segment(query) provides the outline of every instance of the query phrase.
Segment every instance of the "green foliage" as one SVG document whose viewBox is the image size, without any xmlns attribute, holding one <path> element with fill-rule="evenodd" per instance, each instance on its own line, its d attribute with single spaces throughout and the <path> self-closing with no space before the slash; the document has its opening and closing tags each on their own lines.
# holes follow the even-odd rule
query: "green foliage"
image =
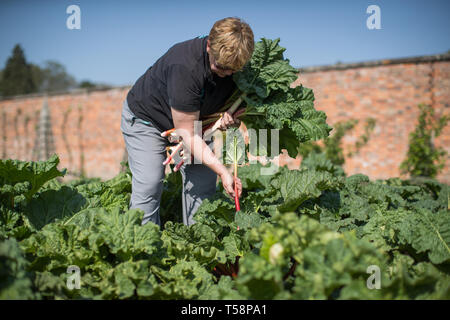
<svg viewBox="0 0 450 320">
<path fill-rule="evenodd" d="M 324 140 L 325 149 L 325 153 L 327 157 L 333 164 L 342 166 L 344 164 L 345 160 L 342 147 L 341 142 L 346 133 L 354 128 L 358 121 L 356 120 L 349 120 L 345 122 L 337 123 L 335 127 L 336 131 L 332 136 Z"/>
<path fill-rule="evenodd" d="M 211 199 L 204 201 L 194 217 L 196 224 L 189 226 L 170 221 L 166 222 L 164 230 L 152 223 L 141 225 L 143 211 L 127 209 L 132 181 L 127 171 L 104 183 L 95 179 L 84 179 L 65 184 L 43 178 L 60 175 L 55 169 L 57 158 L 38 163 L 6 162 L 8 170 L 16 172 L 20 183 L 28 182 L 32 187 L 14 189 L 16 199 L 23 198 L 12 208 L 2 203 L 0 225 L 0 297 L 16 299 L 360 299 L 448 299 L 450 278 L 450 236 L 448 208 L 448 186 L 429 179 L 371 181 L 364 175 L 345 177 L 326 159 L 293 171 L 283 167 L 266 176 L 269 167 L 258 164 L 240 167 L 239 172 L 244 186 L 241 210 L 237 215 L 233 202 L 222 189 Z M 366 285 L 367 267 L 377 265 L 381 271 L 381 290 L 369 290 Z M 80 268 L 81 289 L 71 290 L 66 287 L 67 267 L 75 264 Z M 177 174 L 169 174 L 166 179 L 169 197 L 165 205 L 175 201 L 179 186 Z M 29 200 L 23 195 L 36 188 Z"/>
<path fill-rule="evenodd" d="M 352 119 L 342 122 L 335 123 L 333 134 L 330 136 L 323 139 L 323 146 L 322 146 L 315 142 L 309 141 L 300 145 L 299 149 L 299 153 L 305 158 L 314 153 L 316 154 L 323 153 L 328 160 L 330 160 L 333 165 L 338 166 L 342 166 L 345 162 L 345 158 L 352 157 L 359 152 L 361 148 L 367 144 L 369 140 L 376 123 L 372 117 L 365 120 L 364 133 L 357 140 L 354 145 L 350 149 L 346 156 L 342 147 L 342 140 L 347 133 L 352 130 L 358 124 L 359 120 Z"/>
<path fill-rule="evenodd" d="M 371 134 L 375 127 L 376 123 L 375 119 L 371 118 L 367 118 L 365 122 L 364 131 L 363 135 L 360 136 L 355 143 L 353 150 L 352 150 L 348 153 L 348 157 L 352 157 L 356 154 L 358 154 L 361 148 L 367 144 L 370 138 Z"/>
<path fill-rule="evenodd" d="M 410 134 L 409 141 L 409 147 L 406 159 L 401 163 L 400 168 L 403 174 L 409 174 L 413 177 L 418 176 L 435 178 L 439 172 L 444 168 L 446 151 L 442 148 L 436 148 L 434 145 L 434 139 L 440 136 L 444 127 L 446 126 L 450 118 L 449 116 L 443 116 L 436 119 L 435 117 L 434 110 L 430 105 L 421 104 L 419 105 L 420 113 L 416 129 Z"/>
<path fill-rule="evenodd" d="M 78 85 L 74 77 L 67 73 L 66 67 L 57 61 L 47 60 L 42 67 L 36 66 L 35 73 L 35 78 L 39 79 L 36 83 L 38 92 L 52 92 L 63 91 L 74 88 Z"/>
<path fill-rule="evenodd" d="M 442 210 L 434 213 L 424 209 L 419 209 L 416 211 L 408 211 L 400 209 L 387 211 L 383 214 L 379 214 L 373 217 L 368 223 L 364 229 L 364 236 L 378 242 L 384 249 L 389 251 L 402 249 L 407 251 L 419 261 L 426 258 L 422 254 L 427 255 L 429 260 L 433 263 L 437 264 L 448 263 L 450 260 L 450 216 L 446 210 Z"/>
<path fill-rule="evenodd" d="M 41 193 L 30 201 L 24 211 L 26 215 L 28 224 L 33 231 L 38 230 L 50 223 L 58 219 L 63 219 L 67 217 L 70 217 L 84 207 L 86 201 L 82 195 L 74 189 L 64 186 L 58 190 L 48 190 Z"/>
<path fill-rule="evenodd" d="M 67 170 L 60 171 L 56 168 L 59 163 L 59 158 L 54 154 L 48 161 L 32 162 L 28 162 L 17 160 L 0 160 L 0 182 L 2 186 L 0 198 L 3 204 L 8 205 L 13 204 L 11 199 L 20 194 L 24 196 L 28 200 L 48 181 L 56 177 L 64 176 Z"/>
<path fill-rule="evenodd" d="M 84 80 L 79 83 L 79 88 L 90 89 L 95 88 L 96 86 L 96 84 L 91 82 L 92 81 L 86 80 Z"/>
<path fill-rule="evenodd" d="M 294 88 L 289 87 L 297 78 L 298 71 L 289 64 L 289 60 L 283 58 L 283 53 L 286 49 L 279 46 L 279 39 L 271 40 L 263 38 L 256 44 L 252 58 L 242 71 L 234 74 L 233 78 L 238 88 L 243 94 L 246 110 L 241 119 L 249 129 L 278 129 L 280 149 L 286 149 L 291 157 L 295 157 L 299 153 L 297 149 L 299 142 L 321 139 L 327 137 L 331 129 L 326 123 L 326 117 L 325 113 L 314 108 L 314 95 L 311 89 L 301 86 Z M 266 146 L 257 152 L 259 156 L 272 156 L 271 145 L 272 133 L 269 131 Z M 256 137 L 250 136 L 251 141 Z"/>
<path fill-rule="evenodd" d="M 231 163 L 240 164 L 239 173 L 243 186 L 240 211 L 236 213 L 234 203 L 220 185 L 213 197 L 202 202 L 194 217 L 195 224 L 188 226 L 181 224 L 181 174 L 173 172 L 165 177 L 161 212 L 164 229 L 153 223 L 141 225 L 143 211 L 128 209 L 131 190 L 131 173 L 128 169 L 107 181 L 84 178 L 64 184 L 55 179 L 66 173 L 57 169 L 59 161 L 56 155 L 44 162 L 0 160 L 0 299 L 450 299 L 450 217 L 448 213 L 449 186 L 427 178 L 372 180 L 361 174 L 346 177 L 341 167 L 344 157 L 340 143 L 345 133 L 356 125 L 356 121 L 338 124 L 334 135 L 330 137 L 325 114 L 314 109 L 314 96 L 311 89 L 289 86 L 297 77 L 297 72 L 283 56 L 284 49 L 278 45 L 279 40 L 262 39 L 256 46 L 252 59 L 242 72 L 234 75 L 247 109 L 243 118 L 249 128 L 278 128 L 281 145 L 292 156 L 297 155 L 299 142 L 324 139 L 324 148 L 315 144 L 303 145 L 304 159 L 299 170 L 258 164 L 244 165 L 243 139 L 237 130 L 228 136 L 228 158 Z M 81 288 L 72 290 L 67 287 L 67 268 L 74 265 L 80 268 Z M 351 156 L 368 141 L 375 122 L 368 119 L 364 133 L 351 149 Z M 371 289 L 367 286 L 371 265 L 380 268 L 381 289 Z M 433 134 L 440 134 L 446 120 L 441 120 Z M 262 153 L 271 154 L 270 148 L 265 148 Z"/>
<path fill-rule="evenodd" d="M 196 261 L 204 266 L 220 263 L 225 263 L 227 259 L 226 253 L 224 250 L 224 246 L 216 235 L 211 227 L 201 224 L 196 224 L 192 227 L 188 227 L 182 224 L 175 224 L 167 222 L 161 238 L 164 242 L 165 247 L 167 248 L 168 254 L 174 257 L 178 260 Z"/>
<path fill-rule="evenodd" d="M 161 225 L 164 226 L 167 221 L 171 221 L 179 223 L 182 223 L 182 215 L 180 214 L 182 211 L 182 189 L 183 189 L 181 172 L 177 171 L 166 175 L 163 184 L 163 191 L 162 193 L 160 211 Z"/>
<path fill-rule="evenodd" d="M 32 290 L 32 282 L 29 275 L 26 271 L 26 267 L 28 266 L 28 262 L 25 258 L 23 253 L 15 239 L 8 239 L 0 242 L 0 300 L 8 299 L 9 300 L 34 299 L 34 294 Z"/>
<path fill-rule="evenodd" d="M 323 171 L 328 172 L 334 176 L 345 176 L 345 173 L 341 166 L 335 164 L 327 158 L 326 154 L 321 152 L 320 153 L 314 152 L 310 152 L 306 158 L 302 159 L 301 168 L 309 169 L 310 170 Z"/>
<path fill-rule="evenodd" d="M 25 58 L 24 51 L 18 43 L 13 49 L 11 57 L 7 60 L 5 68 L 0 73 L 0 95 L 5 97 L 10 96 L 39 92 L 38 93 L 48 92 L 65 91 L 79 86 L 81 88 L 92 88 L 97 86 L 89 81 L 83 81 L 78 85 L 73 76 L 68 73 L 65 67 L 60 62 L 48 60 L 41 66 L 32 63 L 28 63 Z"/>
<path fill-rule="evenodd" d="M 225 164 L 242 165 L 245 161 L 245 144 L 243 136 L 240 131 L 236 127 L 231 129 L 227 130 L 226 137 L 226 142 L 225 155 L 224 160 L 225 158 Z"/>
<path fill-rule="evenodd" d="M 278 207 L 278 210 L 282 212 L 287 211 L 294 211 L 304 202 L 309 199 L 319 197 L 324 190 L 329 190 L 337 188 L 341 182 L 333 177 L 329 172 L 321 171 L 323 172 L 318 172 L 310 170 L 306 171 L 300 171 L 294 170 L 289 172 L 285 172 L 277 177 L 272 182 L 273 187 L 279 191 L 283 200 L 283 204 Z"/>
</svg>

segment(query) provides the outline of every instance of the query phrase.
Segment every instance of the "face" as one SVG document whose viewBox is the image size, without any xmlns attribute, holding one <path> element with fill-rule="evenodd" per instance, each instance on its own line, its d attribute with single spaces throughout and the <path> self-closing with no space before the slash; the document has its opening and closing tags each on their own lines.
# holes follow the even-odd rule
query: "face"
<svg viewBox="0 0 450 320">
<path fill-rule="evenodd" d="M 215 59 L 213 55 L 210 51 L 209 42 L 209 40 L 208 39 L 207 46 L 207 51 L 209 56 L 209 60 L 211 69 L 211 71 L 218 75 L 218 76 L 223 78 L 223 77 L 232 75 L 235 71 L 227 68 L 225 68 L 217 64 Z"/>
</svg>

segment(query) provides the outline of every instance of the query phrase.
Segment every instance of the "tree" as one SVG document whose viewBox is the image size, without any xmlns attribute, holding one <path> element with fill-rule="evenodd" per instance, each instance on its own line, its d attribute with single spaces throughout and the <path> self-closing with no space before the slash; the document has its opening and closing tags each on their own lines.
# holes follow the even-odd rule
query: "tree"
<svg viewBox="0 0 450 320">
<path fill-rule="evenodd" d="M 18 43 L 13 50 L 12 56 L 8 59 L 5 67 L 2 73 L 2 78 L 0 84 L 0 93 L 4 96 L 8 96 L 31 93 L 36 91 L 36 85 L 33 81 L 32 73 L 30 64 L 27 63 L 23 50 Z"/>
<path fill-rule="evenodd" d="M 95 88 L 97 85 L 88 80 L 84 80 L 79 83 L 79 88 L 83 88 L 88 89 Z"/>
<path fill-rule="evenodd" d="M 31 73 L 33 81 L 36 86 L 36 90 L 37 92 L 41 92 L 40 88 L 43 81 L 43 72 L 39 65 L 38 65 L 31 63 L 30 62 Z"/>
<path fill-rule="evenodd" d="M 406 159 L 401 163 L 400 168 L 402 174 L 409 174 L 413 177 L 426 177 L 435 178 L 439 172 L 444 168 L 446 151 L 442 148 L 436 148 L 434 145 L 434 139 L 440 135 L 450 118 L 449 116 L 443 116 L 436 119 L 434 115 L 434 109 L 429 105 L 421 104 L 419 105 L 420 113 L 418 123 L 415 130 L 409 135 L 409 148 Z"/>
<path fill-rule="evenodd" d="M 35 69 L 35 78 L 39 83 L 39 92 L 46 92 L 65 91 L 69 89 L 77 87 L 77 83 L 73 76 L 67 73 L 66 69 L 63 65 L 58 62 L 49 60 L 45 62 L 44 68 Z"/>
</svg>

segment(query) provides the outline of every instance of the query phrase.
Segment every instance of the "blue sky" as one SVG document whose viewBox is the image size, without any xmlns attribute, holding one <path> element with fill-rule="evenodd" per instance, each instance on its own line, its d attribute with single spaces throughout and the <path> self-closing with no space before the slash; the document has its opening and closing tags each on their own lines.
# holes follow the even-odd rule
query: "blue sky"
<svg viewBox="0 0 450 320">
<path fill-rule="evenodd" d="M 450 1 L 426 0 L 396 0 L 378 1 L 352 0 L 331 1 L 325 0 L 265 1 L 229 0 L 225 1 L 125 0 L 120 1 L 110 0 L 0 0 L 0 68 L 3 68 L 15 44 L 20 43 L 25 52 L 28 61 L 41 65 L 47 60 L 55 60 L 66 66 L 67 71 L 79 81 L 84 79 L 115 85 L 133 84 L 139 76 L 175 43 L 207 34 L 215 21 L 228 16 L 239 16 L 250 24 L 256 37 L 281 38 L 281 45 L 287 48 L 285 54 L 293 66 L 300 67 L 333 64 L 337 62 L 353 62 L 444 53 L 450 49 Z M 67 15 L 66 8 L 72 4 L 78 5 L 81 10 L 81 30 L 69 30 L 66 26 Z M 366 21 L 369 16 L 366 12 L 367 7 L 374 4 L 381 8 L 381 30 L 367 30 Z"/>
</svg>

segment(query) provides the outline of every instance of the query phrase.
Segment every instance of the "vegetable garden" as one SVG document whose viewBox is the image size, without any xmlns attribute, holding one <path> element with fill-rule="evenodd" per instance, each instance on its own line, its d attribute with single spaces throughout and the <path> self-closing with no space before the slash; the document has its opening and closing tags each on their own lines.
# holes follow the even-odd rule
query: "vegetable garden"
<svg viewBox="0 0 450 320">
<path fill-rule="evenodd" d="M 243 184 L 243 193 L 238 202 L 229 198 L 218 183 L 215 197 L 204 201 L 195 215 L 195 224 L 187 227 L 181 223 L 181 176 L 179 172 L 170 173 L 165 177 L 161 208 L 163 228 L 151 223 L 141 226 L 142 210 L 128 210 L 131 188 L 131 172 L 122 172 L 111 180 L 81 179 L 62 184 L 59 179 L 66 172 L 58 169 L 59 160 L 56 155 L 43 162 L 27 162 L 16 160 L 0 160 L 0 299 L 450 299 L 450 239 L 449 186 L 430 179 L 392 179 L 372 181 L 363 174 L 346 176 L 342 169 L 328 160 L 323 154 L 309 153 L 297 171 L 281 167 L 269 175 L 260 174 L 269 167 L 261 164 L 242 164 L 245 153 L 238 154 L 238 131 L 233 131 L 232 150 L 228 155 Z M 262 39 L 256 46 L 251 63 L 234 77 L 239 89 L 231 100 L 242 99 L 241 118 L 248 128 L 279 129 L 280 148 L 286 149 L 291 156 L 296 156 L 300 143 L 327 137 L 331 129 L 326 123 L 326 114 L 314 109 L 312 90 L 302 86 L 294 88 L 289 86 L 297 71 L 289 65 L 277 40 Z M 78 266 L 81 276 L 79 289 L 69 289 L 67 283 L 69 266 Z M 379 287 L 370 286 L 371 270 L 375 266 L 379 271 Z M 268 148 L 257 152 L 269 155 L 272 151 Z"/>
</svg>

